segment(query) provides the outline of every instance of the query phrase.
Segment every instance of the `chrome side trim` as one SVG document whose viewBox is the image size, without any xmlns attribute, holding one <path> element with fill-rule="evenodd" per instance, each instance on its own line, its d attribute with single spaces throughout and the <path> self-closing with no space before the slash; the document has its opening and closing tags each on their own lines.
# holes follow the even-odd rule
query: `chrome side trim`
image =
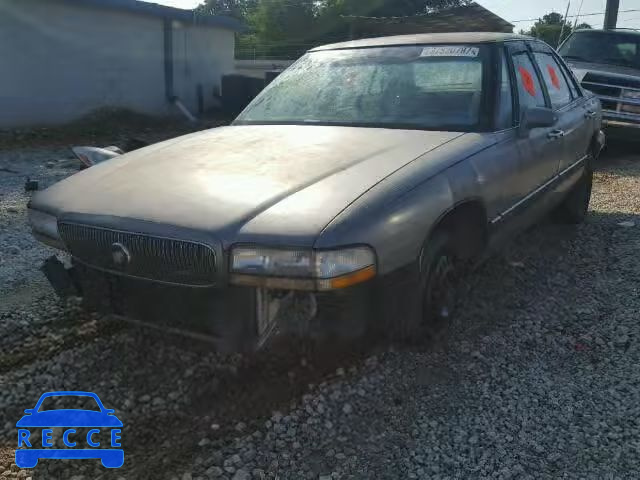
<svg viewBox="0 0 640 480">
<path fill-rule="evenodd" d="M 585 161 L 589 157 L 586 155 L 563 170 L 543 184 L 528 194 L 506 210 L 493 219 L 489 222 L 493 225 L 504 219 L 505 217 L 518 208 L 546 189 L 551 185 L 556 182 L 562 177 Z"/>
</svg>

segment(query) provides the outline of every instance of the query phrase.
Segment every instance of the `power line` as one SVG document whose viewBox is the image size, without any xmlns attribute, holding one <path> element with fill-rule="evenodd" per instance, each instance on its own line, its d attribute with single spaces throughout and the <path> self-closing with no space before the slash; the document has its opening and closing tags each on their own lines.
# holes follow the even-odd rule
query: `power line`
<svg viewBox="0 0 640 480">
<path fill-rule="evenodd" d="M 637 21 L 640 20 L 640 17 L 632 17 L 627 19 L 619 20 L 618 23 L 625 23 L 633 21 Z"/>
<path fill-rule="evenodd" d="M 603 15 L 607 12 L 599 12 L 589 13 L 577 15 L 568 15 L 566 18 L 584 17 L 597 16 Z M 509 20 L 510 23 L 533 22 L 540 20 L 539 16 L 538 18 L 533 18 L 517 20 Z M 640 12 L 640 9 L 629 9 L 627 10 L 620 10 L 619 13 Z"/>
</svg>

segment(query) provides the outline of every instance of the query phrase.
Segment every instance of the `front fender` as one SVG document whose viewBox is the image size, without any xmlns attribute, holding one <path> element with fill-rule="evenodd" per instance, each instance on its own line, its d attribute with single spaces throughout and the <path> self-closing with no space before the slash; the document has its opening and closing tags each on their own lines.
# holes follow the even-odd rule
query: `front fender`
<svg viewBox="0 0 640 480">
<path fill-rule="evenodd" d="M 330 248 L 337 245 L 368 244 L 375 249 L 378 259 L 378 275 L 385 275 L 409 264 L 417 259 L 425 239 L 425 235 L 440 217 L 454 202 L 454 196 L 446 175 L 439 174 L 387 203 L 382 195 L 376 199 L 366 196 L 362 197 L 339 215 L 326 227 L 315 244 L 315 248 Z"/>
</svg>

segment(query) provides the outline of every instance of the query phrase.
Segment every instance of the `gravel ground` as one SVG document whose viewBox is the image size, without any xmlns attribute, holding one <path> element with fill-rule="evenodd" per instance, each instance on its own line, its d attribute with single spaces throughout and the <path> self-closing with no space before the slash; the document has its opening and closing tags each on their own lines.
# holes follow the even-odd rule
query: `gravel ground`
<svg viewBox="0 0 640 480">
<path fill-rule="evenodd" d="M 283 357 L 220 357 L 200 345 L 138 329 L 82 312 L 74 299 L 61 304 L 40 278 L 38 263 L 51 253 L 31 240 L 24 222 L 25 196 L 20 175 L 0 172 L 0 334 L 0 478 L 55 478 L 76 480 L 97 478 L 220 479 L 519 478 L 640 478 L 640 376 L 636 373 L 640 359 L 638 314 L 640 305 L 640 155 L 614 151 L 602 160 L 597 174 L 589 220 L 576 228 L 543 223 L 517 239 L 466 280 L 458 315 L 443 344 L 365 352 L 298 353 Z M 44 461 L 33 470 L 21 471 L 12 465 L 16 420 L 45 390 L 94 390 L 124 423 L 125 466 L 117 471 L 105 470 L 96 462 Z M 65 158 L 65 151 L 11 151 L 0 154 L 0 166 L 26 170 L 46 183 L 72 170 L 41 165 L 51 158 Z"/>
</svg>

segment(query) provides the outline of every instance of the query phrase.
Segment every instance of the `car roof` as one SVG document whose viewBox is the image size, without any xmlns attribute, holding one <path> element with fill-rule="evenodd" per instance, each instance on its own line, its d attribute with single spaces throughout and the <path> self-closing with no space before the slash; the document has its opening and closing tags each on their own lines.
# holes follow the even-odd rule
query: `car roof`
<svg viewBox="0 0 640 480">
<path fill-rule="evenodd" d="M 318 51 L 339 49 L 360 48 L 390 46 L 413 45 L 436 44 L 464 44 L 491 43 L 508 41 L 513 40 L 533 40 L 533 37 L 509 33 L 485 32 L 458 32 L 454 33 L 442 33 L 420 34 L 379 37 L 348 41 L 320 46 L 309 51 Z"/>
</svg>

